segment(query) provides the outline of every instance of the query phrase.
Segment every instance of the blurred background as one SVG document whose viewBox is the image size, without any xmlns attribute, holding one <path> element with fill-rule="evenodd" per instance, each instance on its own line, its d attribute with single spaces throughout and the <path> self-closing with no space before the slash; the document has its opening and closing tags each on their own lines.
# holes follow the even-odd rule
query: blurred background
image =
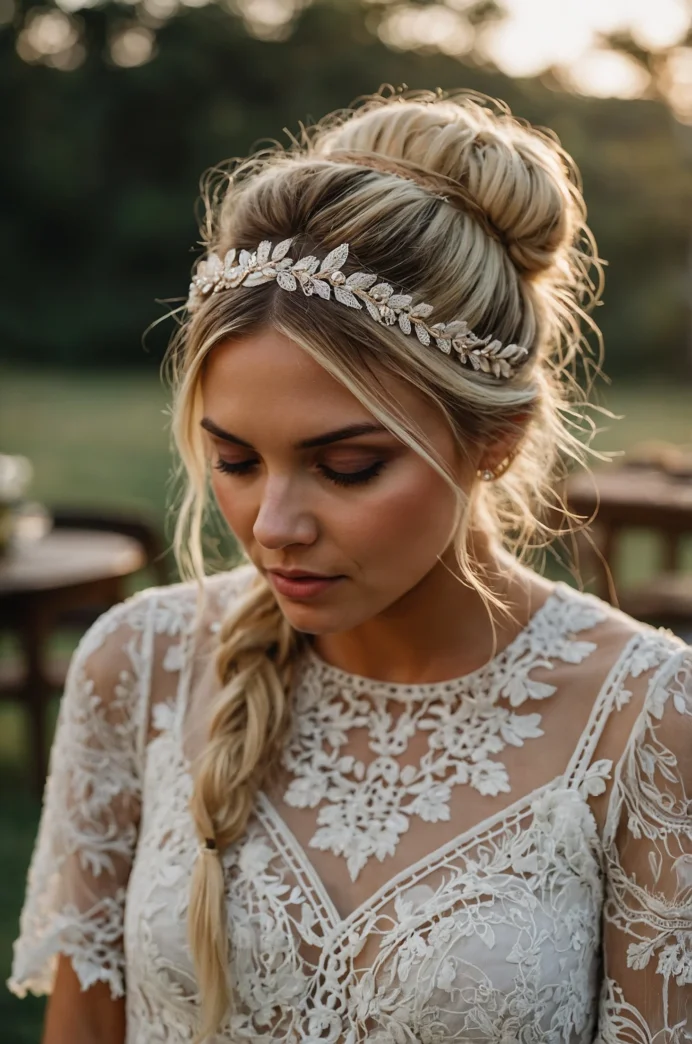
<svg viewBox="0 0 692 1044">
<path fill-rule="evenodd" d="M 68 539 L 81 529 L 91 534 L 93 557 L 120 564 L 81 576 L 97 605 L 143 583 L 162 582 L 172 575 L 162 549 L 170 535 L 166 507 L 170 478 L 165 389 L 158 372 L 172 325 L 168 320 L 143 333 L 185 294 L 197 254 L 196 202 L 201 172 L 276 139 L 289 144 L 288 132 L 387 84 L 415 88 L 471 88 L 505 100 L 516 115 L 553 129 L 581 167 L 591 226 L 607 264 L 605 300 L 595 316 L 605 336 L 605 367 L 614 384 L 602 384 L 599 400 L 622 418 L 597 437 L 598 448 L 627 451 L 628 466 L 602 546 L 612 565 L 618 536 L 618 582 L 624 591 L 653 576 L 638 615 L 656 620 L 661 597 L 677 585 L 676 622 L 692 609 L 690 534 L 692 513 L 692 6 L 685 0 L 225 0 L 60 1 L 58 5 L 0 0 L 0 239 L 4 264 L 0 292 L 0 454 L 25 457 L 30 465 L 6 466 L 5 504 L 24 519 L 0 567 L 0 693 L 13 697 L 0 705 L 0 971 L 6 976 L 39 805 L 35 758 L 37 730 L 49 739 L 59 685 L 30 671 L 37 626 L 45 655 L 64 662 L 87 619 L 75 600 L 58 603 L 61 629 L 36 624 L 36 572 L 59 574 L 78 545 Z M 1 1036 L 11 1044 L 38 1041 L 42 1001 L 20 1002 L 0 989 Z M 57 542 L 45 560 L 25 548 L 53 521 Z M 670 511 L 656 516 L 626 499 L 636 493 Z M 57 575 L 53 588 L 75 588 L 76 580 Z M 575 504 L 589 511 L 588 491 L 575 491 Z M 20 612 L 33 614 L 25 632 L 15 627 Z M 623 518 L 638 530 L 625 534 Z"/>
</svg>

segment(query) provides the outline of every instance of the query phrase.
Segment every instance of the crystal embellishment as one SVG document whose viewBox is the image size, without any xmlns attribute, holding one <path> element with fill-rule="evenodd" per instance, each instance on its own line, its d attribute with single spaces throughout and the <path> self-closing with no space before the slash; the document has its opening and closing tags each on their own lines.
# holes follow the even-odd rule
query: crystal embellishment
<svg viewBox="0 0 692 1044">
<path fill-rule="evenodd" d="M 496 378 L 510 379 L 529 354 L 528 349 L 514 344 L 504 346 L 498 339 L 477 337 L 464 319 L 430 325 L 427 320 L 434 308 L 425 302 L 414 303 L 412 295 L 395 293 L 394 288 L 371 273 L 355 272 L 347 276 L 342 270 L 349 253 L 349 244 L 343 243 L 333 250 L 321 261 L 311 254 L 296 261 L 286 256 L 293 242 L 292 237 L 274 245 L 265 239 L 254 251 L 230 249 L 223 259 L 213 252 L 199 263 L 190 285 L 187 307 L 193 313 L 208 295 L 243 285 L 252 286 L 273 282 L 286 291 L 293 292 L 300 288 L 305 296 L 317 295 L 325 300 L 333 299 L 349 308 L 365 309 L 374 321 L 387 326 L 396 326 L 406 335 L 413 333 L 424 346 L 434 345 L 445 354 L 456 356 L 461 364 Z"/>
</svg>

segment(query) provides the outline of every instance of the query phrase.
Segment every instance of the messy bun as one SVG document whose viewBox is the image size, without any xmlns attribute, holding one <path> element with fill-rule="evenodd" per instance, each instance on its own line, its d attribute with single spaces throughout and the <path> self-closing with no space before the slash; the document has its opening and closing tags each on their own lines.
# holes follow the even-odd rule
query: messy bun
<svg viewBox="0 0 692 1044">
<path fill-rule="evenodd" d="M 572 245 L 576 230 L 584 217 L 583 203 L 572 161 L 553 139 L 518 121 L 500 106 L 481 105 L 475 96 L 464 95 L 432 105 L 424 100 L 393 106 L 376 101 L 347 122 L 326 134 L 317 142 L 317 151 L 325 156 L 347 150 L 353 154 L 362 153 L 362 160 L 400 161 L 409 166 L 410 176 L 434 190 L 449 191 L 452 202 L 482 223 L 491 236 L 496 233 L 521 274 L 535 274 L 549 270 Z M 459 200 L 454 199 L 455 188 L 461 190 Z"/>
<path fill-rule="evenodd" d="M 182 327 L 171 351 L 177 387 L 173 430 L 189 480 L 175 541 L 181 565 L 201 574 L 200 527 L 207 495 L 205 454 L 199 428 L 201 409 L 200 377 L 206 357 L 219 344 L 270 326 L 293 341 L 348 388 L 381 423 L 422 456 L 454 490 L 460 510 L 455 546 L 460 572 L 492 608 L 503 609 L 472 560 L 470 533 L 476 527 L 520 558 L 551 540 L 566 512 L 556 492 L 568 461 L 584 457 L 584 439 L 574 407 L 580 393 L 569 368 L 585 344 L 585 306 L 595 298 L 601 274 L 585 221 L 577 175 L 567 154 L 551 138 L 516 120 L 499 104 L 464 93 L 380 94 L 307 130 L 286 151 L 277 146 L 257 154 L 211 180 L 203 234 L 207 247 L 223 256 L 230 248 L 254 250 L 261 241 L 293 240 L 292 257 L 325 253 L 348 242 L 350 264 L 433 306 L 436 322 L 464 318 L 477 334 L 528 347 L 527 361 L 505 380 L 498 381 L 352 308 L 284 291 L 274 283 L 210 294 Z M 270 587 L 261 578 L 220 635 L 218 670 L 220 687 L 207 746 L 198 762 L 192 811 L 200 839 L 214 838 L 218 850 L 242 837 L 258 790 L 290 727 L 290 678 L 301 644 L 280 612 Z M 189 928 L 203 1007 L 202 1037 L 215 1031 L 231 997 L 223 877 L 218 857 L 201 854 L 193 876 Z M 382 390 L 382 372 L 406 381 L 442 413 L 460 450 L 492 444 L 508 433 L 521 434 L 520 452 L 498 481 L 476 484 L 465 494 L 433 447 Z"/>
</svg>

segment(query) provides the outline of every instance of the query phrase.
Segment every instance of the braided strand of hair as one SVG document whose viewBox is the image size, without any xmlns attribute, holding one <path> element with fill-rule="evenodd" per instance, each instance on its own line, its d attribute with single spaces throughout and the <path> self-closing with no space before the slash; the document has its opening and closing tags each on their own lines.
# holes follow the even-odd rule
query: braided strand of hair
<svg viewBox="0 0 692 1044">
<path fill-rule="evenodd" d="M 210 722 L 208 742 L 196 763 L 195 784 L 190 806 L 200 841 L 215 840 L 216 850 L 211 858 L 201 848 L 193 870 L 187 927 L 202 999 L 202 1019 L 197 1041 L 202 1041 L 216 1030 L 229 1008 L 229 936 L 226 913 L 225 886 L 221 853 L 245 834 L 257 793 L 270 776 L 290 725 L 290 690 L 293 664 L 302 641 L 279 609 L 270 587 L 259 577 L 223 625 L 217 657 L 217 672 L 222 685 Z"/>
</svg>

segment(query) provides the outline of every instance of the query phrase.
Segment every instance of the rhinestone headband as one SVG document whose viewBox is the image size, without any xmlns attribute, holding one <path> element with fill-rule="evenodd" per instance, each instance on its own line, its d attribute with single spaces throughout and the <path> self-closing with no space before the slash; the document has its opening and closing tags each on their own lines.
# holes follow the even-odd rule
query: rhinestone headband
<svg viewBox="0 0 692 1044">
<path fill-rule="evenodd" d="M 295 261 L 286 256 L 294 240 L 286 239 L 274 246 L 270 241 L 264 241 L 253 251 L 230 249 L 223 259 L 213 252 L 199 263 L 191 283 L 187 307 L 193 313 L 208 295 L 243 285 L 250 287 L 275 281 L 282 289 L 293 292 L 300 288 L 306 296 L 316 295 L 326 300 L 334 299 L 347 307 L 359 309 L 365 308 L 374 321 L 387 326 L 397 325 L 404 335 L 414 333 L 424 346 L 434 344 L 447 355 L 455 354 L 463 365 L 498 378 L 510 379 L 528 355 L 528 349 L 514 344 L 506 346 L 492 337 L 480 338 L 471 331 L 467 322 L 459 320 L 431 325 L 426 321 L 434 307 L 422 302 L 412 306 L 413 296 L 394 293 L 394 288 L 371 273 L 355 272 L 347 277 L 341 269 L 348 257 L 349 244 L 340 244 L 321 261 L 312 255 Z"/>
</svg>

